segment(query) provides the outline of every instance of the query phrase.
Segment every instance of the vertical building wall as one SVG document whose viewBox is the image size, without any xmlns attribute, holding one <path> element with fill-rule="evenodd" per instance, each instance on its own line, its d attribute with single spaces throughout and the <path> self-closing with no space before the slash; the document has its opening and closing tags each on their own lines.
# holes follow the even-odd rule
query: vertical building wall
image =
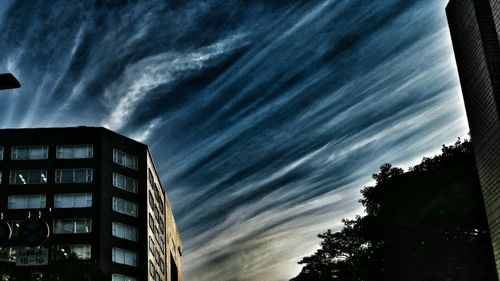
<svg viewBox="0 0 500 281">
<path fill-rule="evenodd" d="M 164 214 L 165 202 L 165 195 L 158 176 L 157 175 L 151 155 L 148 152 L 147 163 L 147 175 L 148 179 L 147 188 L 147 207 L 147 216 L 148 226 L 147 230 L 148 236 L 148 280 L 154 281 L 159 279 L 164 280 L 163 276 L 167 273 L 167 258 L 166 251 L 165 218 Z"/>
<path fill-rule="evenodd" d="M 168 199 L 167 195 L 165 193 L 166 202 L 165 215 L 167 223 L 166 225 L 167 239 L 167 247 L 170 258 L 168 258 L 168 267 L 169 275 L 167 281 L 183 281 L 182 244 L 180 234 L 176 226 L 175 220 L 173 214 L 172 208 Z"/>
<path fill-rule="evenodd" d="M 463 95 L 476 158 L 476 164 L 478 169 L 490 230 L 497 268 L 500 277 L 500 117 L 500 46 L 499 42 L 500 34 L 500 0 L 451 0 L 446 9 Z"/>
</svg>

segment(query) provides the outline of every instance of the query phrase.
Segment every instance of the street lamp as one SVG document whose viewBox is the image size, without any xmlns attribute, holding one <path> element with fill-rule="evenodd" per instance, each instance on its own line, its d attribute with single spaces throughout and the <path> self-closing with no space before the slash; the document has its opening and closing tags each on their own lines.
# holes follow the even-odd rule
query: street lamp
<svg viewBox="0 0 500 281">
<path fill-rule="evenodd" d="M 21 87 L 21 85 L 19 81 L 10 73 L 3 73 L 5 74 L 0 74 L 0 90 L 3 90 L 17 88 Z"/>
</svg>

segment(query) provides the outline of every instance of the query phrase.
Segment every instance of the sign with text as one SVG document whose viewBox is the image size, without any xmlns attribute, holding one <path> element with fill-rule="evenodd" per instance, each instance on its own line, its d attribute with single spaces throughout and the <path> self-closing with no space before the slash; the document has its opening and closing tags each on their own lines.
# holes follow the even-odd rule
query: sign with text
<svg viewBox="0 0 500 281">
<path fill-rule="evenodd" d="M 0 250 L 0 262 L 13 262 L 14 260 L 12 256 L 12 250 L 9 248 L 5 249 Z"/>
<path fill-rule="evenodd" d="M 48 263 L 48 249 L 46 248 L 32 249 L 26 249 L 18 248 L 16 255 L 16 266 L 36 266 L 47 265 Z"/>
</svg>

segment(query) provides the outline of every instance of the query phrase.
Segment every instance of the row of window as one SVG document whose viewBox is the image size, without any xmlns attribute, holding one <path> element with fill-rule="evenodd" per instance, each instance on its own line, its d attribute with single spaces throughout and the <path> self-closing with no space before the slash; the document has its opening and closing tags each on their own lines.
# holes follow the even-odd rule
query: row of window
<svg viewBox="0 0 500 281">
<path fill-rule="evenodd" d="M 92 193 L 67 193 L 63 194 L 54 194 L 54 208 L 84 208 L 92 206 Z M 24 195 L 8 195 L 8 209 L 39 209 L 46 208 L 46 194 L 28 194 Z"/>
<path fill-rule="evenodd" d="M 55 219 L 53 222 L 53 226 L 52 230 L 54 234 L 84 234 L 92 232 L 92 220 L 89 218 L 77 218 L 73 219 Z M 121 223 L 112 221 L 112 236 L 135 242 L 138 241 L 138 230 L 136 227 Z M 13 231 L 13 235 L 16 236 L 21 221 L 10 221 L 9 223 Z"/>
<path fill-rule="evenodd" d="M 86 208 L 92 206 L 92 193 L 66 193 L 62 194 L 54 194 L 54 208 Z M 8 209 L 39 209 L 46 208 L 46 194 L 28 194 L 24 195 L 8 195 Z M 113 211 L 134 217 L 138 217 L 138 208 L 137 204 L 118 197 L 113 197 L 112 205 Z"/>
<path fill-rule="evenodd" d="M 13 146 L 11 152 L 11 160 L 41 160 L 48 159 L 49 146 Z M 56 147 L 56 159 L 78 159 L 93 158 L 93 145 L 89 144 L 84 144 L 82 145 L 61 145 Z M 137 157 L 115 149 L 113 152 L 113 162 L 131 169 L 137 170 L 138 166 L 138 161 Z M 4 160 L 4 148 L 0 146 L 0 160 Z"/>
<path fill-rule="evenodd" d="M 83 145 L 61 145 L 56 147 L 56 159 L 78 159 L 93 158 L 93 146 L 90 144 L 85 144 Z M 11 152 L 11 160 L 39 160 L 48 159 L 48 152 L 49 150 L 48 146 L 13 146 Z M 0 160 L 3 160 L 4 148 L 0 146 Z"/>
<path fill-rule="evenodd" d="M 57 169 L 55 172 L 55 183 L 89 183 L 93 181 L 93 170 L 89 168 L 81 168 L 77 169 Z M 14 170 L 10 172 L 10 176 L 9 183 L 13 185 L 40 184 L 47 184 L 47 170 Z M 125 176 L 117 173 L 113 173 L 113 186 L 130 192 L 137 193 L 138 191 L 138 184 L 137 180 Z M 0 172 L 0 184 L 1 182 L 1 170 Z"/>
<path fill-rule="evenodd" d="M 12 170 L 10 172 L 9 183 L 13 185 L 40 184 L 47 184 L 47 170 Z M 93 170 L 89 168 L 81 168 L 77 169 L 59 169 L 55 170 L 55 183 L 88 183 L 92 182 L 93 178 Z M 1 171 L 0 174 L 1 177 Z M 1 184 L 1 178 L 0 181 Z"/>
</svg>

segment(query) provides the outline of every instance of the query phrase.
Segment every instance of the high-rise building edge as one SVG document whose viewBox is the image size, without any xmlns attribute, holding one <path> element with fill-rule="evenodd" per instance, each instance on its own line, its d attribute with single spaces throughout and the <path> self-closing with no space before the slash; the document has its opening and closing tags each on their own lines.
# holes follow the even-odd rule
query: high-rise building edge
<svg viewBox="0 0 500 281">
<path fill-rule="evenodd" d="M 451 0 L 447 5 L 446 10 L 463 96 L 476 158 L 476 164 L 479 174 L 488 220 L 497 269 L 500 277 L 500 116 L 500 0 Z"/>
<path fill-rule="evenodd" d="M 72 253 L 83 259 L 93 260 L 111 281 L 182 281 L 182 245 L 169 200 L 158 175 L 150 151 L 146 145 L 101 127 L 72 127 L 68 128 L 0 129 L 0 211 L 13 230 L 13 236 L 1 250 L 10 250 L 12 265 L 16 264 L 16 252 L 24 247 L 16 236 L 19 227 L 29 216 L 38 216 L 49 225 L 50 235 L 41 247 L 50 252 L 49 262 L 56 253 Z M 0 279 L 4 278 L 0 272 Z"/>
</svg>

